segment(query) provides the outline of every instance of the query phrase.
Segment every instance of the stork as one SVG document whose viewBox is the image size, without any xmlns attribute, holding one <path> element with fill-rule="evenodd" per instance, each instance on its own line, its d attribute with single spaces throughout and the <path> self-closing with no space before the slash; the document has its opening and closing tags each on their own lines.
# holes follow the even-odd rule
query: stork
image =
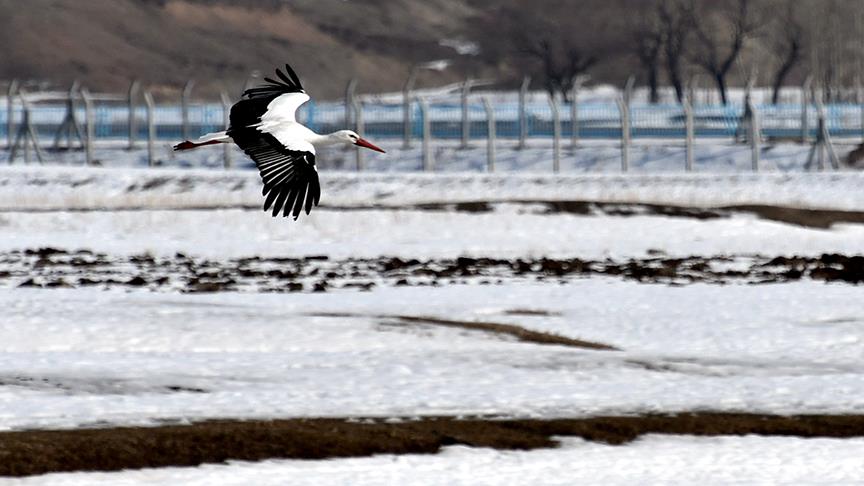
<svg viewBox="0 0 864 486">
<path fill-rule="evenodd" d="M 304 209 L 308 216 L 313 204 L 317 207 L 320 197 L 320 187 L 316 165 L 316 148 L 331 145 L 350 144 L 384 153 L 384 151 L 350 130 L 342 130 L 323 135 L 318 134 L 296 121 L 296 110 L 310 98 L 304 90 L 294 70 L 286 63 L 284 72 L 276 70 L 277 79 L 265 78 L 266 84 L 248 89 L 243 94 L 243 98 L 231 107 L 228 130 L 207 134 L 194 141 L 185 141 L 174 146 L 175 151 L 188 150 L 207 145 L 223 143 L 236 143 L 255 163 L 263 181 L 264 211 L 272 210 L 272 216 L 276 217 L 281 212 L 285 218 L 291 213 L 295 221 Z"/>
</svg>

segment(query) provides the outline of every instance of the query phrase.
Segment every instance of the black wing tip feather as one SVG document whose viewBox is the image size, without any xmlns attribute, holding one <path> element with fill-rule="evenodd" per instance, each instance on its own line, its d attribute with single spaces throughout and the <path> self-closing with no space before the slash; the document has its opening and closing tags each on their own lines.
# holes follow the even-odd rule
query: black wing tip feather
<svg viewBox="0 0 864 486">
<path fill-rule="evenodd" d="M 285 64 L 285 74 L 279 67 L 275 70 L 277 78 L 265 77 L 264 81 L 268 83 L 245 90 L 243 95 L 248 98 L 267 97 L 286 93 L 305 92 L 299 78 L 296 73 L 289 64 Z"/>
<path fill-rule="evenodd" d="M 263 182 L 262 193 L 264 199 L 263 210 L 271 213 L 272 217 L 276 217 L 281 213 L 283 217 L 293 216 L 296 221 L 302 211 L 309 215 L 313 203 L 317 207 L 320 197 L 320 184 L 315 164 L 315 153 L 288 149 L 277 140 L 273 135 L 250 128 L 237 130 L 233 135 L 233 139 L 256 164 Z"/>
<path fill-rule="evenodd" d="M 313 204 L 317 208 L 320 195 L 320 190 L 314 181 L 309 181 L 307 185 L 302 184 L 291 186 L 278 186 L 273 188 L 268 195 L 263 206 L 263 212 L 271 212 L 271 217 L 276 218 L 281 214 L 283 218 L 291 216 L 293 220 L 297 221 L 301 213 L 310 214 Z"/>
</svg>

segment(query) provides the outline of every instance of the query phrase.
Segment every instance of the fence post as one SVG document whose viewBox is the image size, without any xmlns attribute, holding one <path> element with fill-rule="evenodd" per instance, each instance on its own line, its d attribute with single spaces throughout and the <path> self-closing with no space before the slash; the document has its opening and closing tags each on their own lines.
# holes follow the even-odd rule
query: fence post
<svg viewBox="0 0 864 486">
<path fill-rule="evenodd" d="M 693 170 L 694 162 L 694 145 L 695 131 L 692 105 L 689 99 L 686 96 L 683 102 L 683 106 L 685 118 L 685 138 L 686 152 L 685 169 L 688 173 Z"/>
<path fill-rule="evenodd" d="M 520 87 L 519 94 L 519 104 L 518 108 L 519 124 L 519 140 L 517 148 L 521 150 L 526 147 L 526 141 L 528 132 L 528 128 L 526 108 L 528 90 L 530 86 L 531 80 L 531 76 L 525 76 Z"/>
<path fill-rule="evenodd" d="M 347 127 L 351 126 L 351 111 L 354 105 L 357 82 L 356 78 L 351 78 L 345 88 L 344 101 L 344 126 Z"/>
<path fill-rule="evenodd" d="M 632 101 L 633 93 L 636 79 L 634 75 L 629 76 L 624 88 L 623 94 L 625 103 L 629 106 Z"/>
<path fill-rule="evenodd" d="M 751 99 L 748 99 L 748 108 L 751 114 L 750 126 L 750 132 L 749 136 L 751 144 L 751 162 L 753 172 L 758 172 L 760 167 L 760 149 L 761 135 L 759 114 Z"/>
<path fill-rule="evenodd" d="M 403 149 L 409 149 L 411 146 L 411 137 L 412 133 L 411 120 L 411 103 L 413 87 L 417 77 L 418 66 L 413 66 L 403 87 Z"/>
<path fill-rule="evenodd" d="M 497 136 L 496 123 L 494 112 L 491 104 L 487 98 L 483 96 L 482 100 L 483 106 L 486 113 L 487 123 L 487 171 L 491 173 L 495 171 L 495 158 L 496 160 L 495 145 Z"/>
<path fill-rule="evenodd" d="M 621 122 L 621 168 L 622 172 L 627 172 L 629 169 L 629 160 L 630 130 L 630 115 L 629 106 L 623 96 L 617 99 Z"/>
<path fill-rule="evenodd" d="M 14 110 L 14 98 L 17 93 L 19 85 L 17 79 L 13 79 L 8 86 L 7 95 L 7 147 L 10 151 L 13 148 L 15 135 Z"/>
<path fill-rule="evenodd" d="M 145 90 L 143 96 L 146 104 L 148 136 L 147 144 L 148 156 L 148 166 L 152 168 L 155 164 L 154 146 L 156 135 L 156 129 L 154 117 L 154 110 L 155 110 L 153 97 L 149 90 Z"/>
<path fill-rule="evenodd" d="M 137 79 L 132 81 L 128 90 L 127 102 L 128 106 L 128 145 L 127 150 L 131 150 L 135 148 L 137 136 L 137 118 L 135 113 L 137 100 L 140 89 L 140 83 Z"/>
<path fill-rule="evenodd" d="M 80 84 L 78 80 L 75 80 L 67 93 L 66 108 L 66 113 L 62 122 L 56 130 L 53 145 L 55 150 L 59 150 L 64 134 L 66 138 L 66 150 L 72 149 L 72 142 L 73 134 L 78 140 L 79 144 L 83 147 L 83 137 L 77 121 L 76 110 L 76 99 L 78 95 Z"/>
<path fill-rule="evenodd" d="M 363 104 L 361 100 L 354 98 L 352 102 L 355 118 L 356 133 L 363 139 L 365 132 L 365 125 L 363 113 Z M 355 150 L 356 162 L 356 169 L 358 173 L 364 170 L 364 150 Z"/>
<path fill-rule="evenodd" d="M 557 101 L 555 98 L 554 94 L 550 94 L 549 99 L 549 104 L 552 116 L 553 128 L 553 172 L 557 174 L 560 170 L 560 141 L 561 133 L 560 116 Z"/>
<path fill-rule="evenodd" d="M 85 139 L 86 143 L 85 148 L 85 162 L 88 166 L 93 165 L 93 148 L 95 132 L 95 123 L 93 109 L 93 100 L 89 92 L 85 87 L 81 91 L 81 95 L 84 102 L 85 110 Z"/>
<path fill-rule="evenodd" d="M 434 162 L 432 158 L 431 147 L 431 124 L 428 102 L 422 98 L 418 98 L 418 101 L 421 112 L 422 130 L 422 149 L 423 171 L 430 172 L 434 170 Z"/>
<path fill-rule="evenodd" d="M 220 93 L 220 98 L 223 110 L 223 121 L 226 131 L 230 125 L 230 110 L 232 103 L 228 94 L 224 89 Z M 225 169 L 229 169 L 233 167 L 232 152 L 233 144 L 227 143 L 223 144 L 223 165 Z"/>
<path fill-rule="evenodd" d="M 31 161 L 31 157 L 30 146 L 28 142 L 30 132 L 29 128 L 31 123 L 30 116 L 30 107 L 25 97 L 26 93 L 24 89 L 20 89 L 18 92 L 22 106 L 22 120 L 21 125 L 19 128 L 19 133 L 23 136 L 19 138 L 24 142 L 25 158 L 25 164 L 29 165 Z"/>
<path fill-rule="evenodd" d="M 801 132 L 800 136 L 802 144 L 807 144 L 809 137 L 809 106 L 811 95 L 812 76 L 808 75 L 801 87 Z"/>
<path fill-rule="evenodd" d="M 821 100 L 816 102 L 818 103 L 817 111 L 817 127 L 818 125 L 816 140 L 814 146 L 818 152 L 818 169 L 820 172 L 825 170 L 824 157 L 824 143 L 823 136 L 825 132 L 825 116 L 823 107 L 821 104 Z"/>
<path fill-rule="evenodd" d="M 30 148 L 30 144 L 32 144 L 40 164 L 44 162 L 37 134 L 32 125 L 31 120 L 31 111 L 29 103 L 26 98 L 26 92 L 21 88 L 17 92 L 22 105 L 22 122 L 15 137 L 10 151 L 9 162 L 12 163 L 17 153 L 19 146 L 23 144 L 25 152 L 25 163 L 29 164 L 31 159 Z"/>
<path fill-rule="evenodd" d="M 817 119 L 817 127 L 816 140 L 812 146 L 805 164 L 804 169 L 809 171 L 812 166 L 814 155 L 817 155 L 818 170 L 822 172 L 825 168 L 825 152 L 827 151 L 831 164 L 834 169 L 839 169 L 840 164 L 832 143 L 826 120 L 825 109 L 820 97 L 816 99 Z"/>
<path fill-rule="evenodd" d="M 684 98 L 688 98 L 691 100 L 691 104 L 698 103 L 698 99 L 697 96 L 698 92 L 699 74 L 693 74 L 688 79 L 684 88 L 686 91 L 684 94 Z M 710 104 L 710 100 L 704 99 L 702 104 Z"/>
<path fill-rule="evenodd" d="M 823 109 L 821 127 L 823 140 L 831 165 L 834 170 L 840 170 L 840 164 L 839 159 L 834 148 L 829 129 L 828 130 L 827 120 L 825 119 L 824 108 Z"/>
<path fill-rule="evenodd" d="M 862 86 L 862 80 L 860 74 L 856 78 L 856 101 L 859 106 L 861 128 L 861 132 L 862 140 L 864 140 L 864 86 Z"/>
<path fill-rule="evenodd" d="M 192 91 L 195 85 L 195 81 L 191 79 L 185 83 L 181 96 L 182 136 L 183 140 L 190 140 L 189 127 L 189 103 Z"/>
<path fill-rule="evenodd" d="M 573 80 L 571 92 L 571 108 L 570 112 L 571 124 L 571 148 L 574 152 L 579 144 L 580 135 L 578 111 L 578 96 L 584 78 L 582 76 L 578 76 Z"/>
<path fill-rule="evenodd" d="M 461 148 L 465 149 L 469 147 L 470 131 L 469 104 L 469 97 L 472 86 L 472 80 L 469 78 L 465 80 L 462 88 L 461 97 L 461 121 L 462 127 L 461 144 Z"/>
</svg>

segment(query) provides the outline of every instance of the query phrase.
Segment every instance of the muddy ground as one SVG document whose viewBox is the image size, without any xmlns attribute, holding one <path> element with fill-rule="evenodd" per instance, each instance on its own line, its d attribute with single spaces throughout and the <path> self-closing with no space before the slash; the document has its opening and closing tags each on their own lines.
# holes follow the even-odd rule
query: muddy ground
<svg viewBox="0 0 864 486">
<path fill-rule="evenodd" d="M 107 288 L 118 287 L 188 292 L 248 291 L 259 292 L 322 292 L 334 289 L 370 290 L 376 286 L 433 286 L 464 283 L 501 284 L 515 279 L 564 283 L 571 279 L 597 275 L 603 275 L 644 282 L 679 284 L 702 282 L 720 284 L 733 282 L 772 283 L 809 279 L 828 282 L 864 283 L 864 256 L 826 254 L 816 257 L 714 256 L 666 257 L 657 251 L 656 256 L 640 259 L 613 260 L 468 258 L 424 260 L 394 258 L 332 260 L 324 255 L 301 258 L 265 258 L 257 257 L 217 260 L 187 256 L 179 253 L 168 258 L 149 255 L 112 256 L 87 250 L 69 250 L 53 248 L 40 248 L 0 253 L 0 287 L 27 287 L 60 288 L 91 287 Z"/>
<path fill-rule="evenodd" d="M 133 427 L 40 431 L 0 432 L 0 476 L 22 476 L 68 471 L 114 471 L 149 467 L 192 466 L 236 460 L 257 461 L 267 459 L 317 459 L 366 456 L 382 454 L 436 453 L 444 446 L 459 444 L 477 447 L 524 450 L 557 446 L 554 436 L 574 436 L 615 445 L 628 443 L 644 434 L 679 434 L 702 436 L 735 435 L 761 435 L 847 438 L 864 436 L 864 415 L 812 415 L 790 416 L 706 412 L 659 415 L 553 419 L 454 418 L 356 419 L 318 418 L 258 421 L 209 421 L 187 425 L 167 425 L 144 428 Z"/>
</svg>

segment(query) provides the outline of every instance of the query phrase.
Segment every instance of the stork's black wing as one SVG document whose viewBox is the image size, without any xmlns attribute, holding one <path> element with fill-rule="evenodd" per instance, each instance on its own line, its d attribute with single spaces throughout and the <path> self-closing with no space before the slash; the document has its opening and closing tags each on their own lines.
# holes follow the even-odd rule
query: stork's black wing
<svg viewBox="0 0 864 486">
<path fill-rule="evenodd" d="M 266 212 L 272 208 L 272 216 L 276 217 L 281 211 L 286 218 L 290 214 L 296 219 L 303 209 L 308 215 L 313 205 L 317 206 L 320 199 L 320 186 L 315 161 L 315 154 L 311 152 L 286 149 L 272 134 L 261 132 L 254 128 L 235 130 L 231 135 L 235 143 L 242 148 L 247 155 L 254 160 L 264 183 L 262 194 L 266 198 L 263 207 Z"/>
<path fill-rule="evenodd" d="M 240 129 L 248 127 L 261 121 L 261 116 L 265 114 L 270 103 L 276 98 L 282 95 L 292 93 L 305 93 L 296 74 L 287 63 L 285 67 L 287 75 L 277 68 L 276 73 L 279 79 L 265 78 L 266 84 L 248 89 L 243 93 L 243 98 L 232 106 L 230 114 L 229 136 L 235 128 Z"/>
<path fill-rule="evenodd" d="M 298 77 L 290 65 L 285 64 L 285 73 L 276 68 L 277 79 L 267 77 L 263 78 L 266 84 L 248 89 L 244 92 L 244 97 L 251 99 L 259 99 L 263 98 L 271 100 L 277 96 L 288 93 L 305 92 Z"/>
</svg>

